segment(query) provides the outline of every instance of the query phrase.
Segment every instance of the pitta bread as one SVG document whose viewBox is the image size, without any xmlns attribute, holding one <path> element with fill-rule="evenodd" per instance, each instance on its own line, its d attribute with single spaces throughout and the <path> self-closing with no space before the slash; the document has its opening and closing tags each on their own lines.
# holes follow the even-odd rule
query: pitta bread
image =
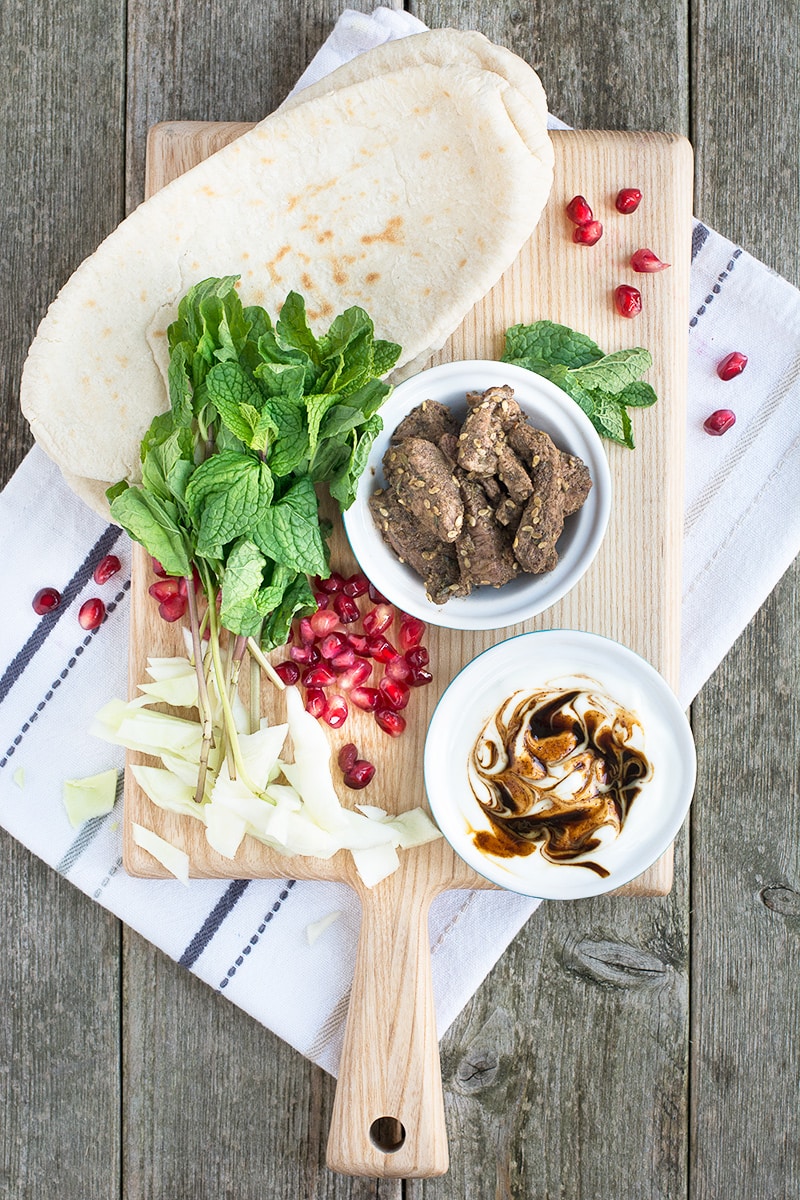
<svg viewBox="0 0 800 1200">
<path fill-rule="evenodd" d="M 31 347 L 22 380 L 21 402 L 36 438 L 87 502 L 107 514 L 102 489 L 121 478 L 139 480 L 139 443 L 153 416 L 166 407 L 166 331 L 183 292 L 209 275 L 241 274 L 242 301 L 262 304 L 274 316 L 289 289 L 302 292 L 317 330 L 350 304 L 362 304 L 374 319 L 377 335 L 400 343 L 408 370 L 424 362 L 503 273 L 534 229 L 552 183 L 552 156 L 540 107 L 502 75 L 474 64 L 392 66 L 278 112 L 155 195 L 131 214 L 76 271 L 52 304 Z"/>
</svg>

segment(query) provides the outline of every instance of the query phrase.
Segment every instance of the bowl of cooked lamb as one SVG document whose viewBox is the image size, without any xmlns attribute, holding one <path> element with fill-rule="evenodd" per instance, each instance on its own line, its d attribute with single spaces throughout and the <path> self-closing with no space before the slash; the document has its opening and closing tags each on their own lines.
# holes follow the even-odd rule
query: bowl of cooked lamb
<svg viewBox="0 0 800 1200">
<path fill-rule="evenodd" d="M 562 598 L 588 570 L 602 542 L 610 514 L 611 486 L 607 460 L 598 434 L 576 403 L 553 383 L 523 368 L 495 361 L 457 361 L 428 369 L 398 385 L 381 410 L 384 429 L 374 442 L 353 504 L 344 515 L 345 529 L 355 556 L 375 587 L 401 609 L 434 625 L 460 629 L 501 629 L 538 615 Z"/>
</svg>

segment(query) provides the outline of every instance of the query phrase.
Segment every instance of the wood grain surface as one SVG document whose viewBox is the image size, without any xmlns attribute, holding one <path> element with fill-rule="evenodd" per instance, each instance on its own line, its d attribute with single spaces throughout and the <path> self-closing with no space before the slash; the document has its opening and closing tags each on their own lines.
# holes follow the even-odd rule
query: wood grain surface
<svg viewBox="0 0 800 1200">
<path fill-rule="evenodd" d="M 602 898 L 570 906 L 544 905 L 514 941 L 441 1042 L 448 1125 L 459 1132 L 447 1177 L 428 1181 L 350 1179 L 325 1169 L 324 1152 L 334 1090 L 332 1079 L 70 886 L 5 834 L 0 832 L 0 979 L 5 997 L 0 1019 L 0 1196 L 28 1200 L 55 1192 L 65 1200 L 219 1200 L 368 1200 L 517 1200 L 800 1198 L 797 1023 L 800 1004 L 800 791 L 797 774 L 800 614 L 800 570 L 794 565 L 692 706 L 700 769 L 690 831 L 677 841 L 675 887 L 664 899 Z M 146 129 L 162 119 L 254 121 L 276 106 L 329 31 L 340 7 L 329 0 L 244 6 L 225 0 L 189 3 L 9 0 L 3 5 L 0 62 L 2 239 L 0 463 L 6 480 L 31 442 L 17 404 L 18 374 L 36 324 L 61 283 L 142 194 Z M 797 130 L 800 126 L 800 14 L 791 0 L 622 0 L 565 5 L 554 0 L 421 0 L 412 10 L 428 24 L 476 28 L 514 49 L 540 70 L 554 113 L 585 128 L 659 128 L 690 135 L 695 149 L 695 213 L 797 284 L 799 280 Z"/>
</svg>

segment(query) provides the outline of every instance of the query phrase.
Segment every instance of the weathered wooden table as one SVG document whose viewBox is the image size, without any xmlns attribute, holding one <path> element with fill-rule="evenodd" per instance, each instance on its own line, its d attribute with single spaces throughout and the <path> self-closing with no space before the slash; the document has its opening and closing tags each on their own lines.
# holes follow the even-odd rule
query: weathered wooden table
<svg viewBox="0 0 800 1200">
<path fill-rule="evenodd" d="M 690 826 L 679 839 L 675 888 L 667 899 L 609 899 L 541 907 L 445 1037 L 442 1048 L 452 1159 L 449 1175 L 437 1181 L 379 1182 L 334 1176 L 323 1163 L 334 1084 L 330 1078 L 108 915 L 4 834 L 0 838 L 0 1196 L 18 1200 L 58 1194 L 60 1200 L 353 1197 L 557 1197 L 567 1200 L 800 1198 L 800 798 L 797 772 L 800 708 L 800 568 L 788 572 L 692 707 L 700 775 Z M 2 476 L 5 480 L 30 445 L 16 397 L 23 356 L 46 305 L 69 274 L 142 195 L 145 130 L 166 118 L 255 120 L 276 106 L 324 38 L 341 8 L 330 0 L 239 5 L 229 0 L 160 4 L 152 0 L 9 0 L 0 7 L 0 90 Z M 554 112 L 580 127 L 669 129 L 689 135 L 696 151 L 696 213 L 796 283 L 800 280 L 798 137 L 800 125 L 800 10 L 793 0 L 584 0 L 583 4 L 422 0 L 411 9 L 429 25 L 477 28 L 527 58 L 540 71 Z"/>
</svg>

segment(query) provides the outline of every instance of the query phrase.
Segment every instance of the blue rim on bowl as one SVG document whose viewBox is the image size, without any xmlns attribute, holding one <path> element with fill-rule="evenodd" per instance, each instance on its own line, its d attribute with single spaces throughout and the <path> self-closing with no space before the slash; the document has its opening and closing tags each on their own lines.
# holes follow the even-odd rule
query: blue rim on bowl
<svg viewBox="0 0 800 1200">
<path fill-rule="evenodd" d="M 632 880 L 654 863 L 671 844 L 685 819 L 695 787 L 696 755 L 688 720 L 671 688 L 650 663 L 622 644 L 596 634 L 560 629 L 520 634 L 499 643 L 475 657 L 453 679 L 441 697 L 429 725 L 424 752 L 424 779 L 430 807 L 437 824 L 455 852 L 483 877 L 505 889 L 540 898 L 573 899 L 602 894 Z M 645 753 L 653 765 L 653 774 L 635 798 L 619 836 L 584 856 L 609 871 L 606 879 L 581 866 L 549 863 L 538 850 L 528 856 L 496 857 L 476 848 L 475 833 L 492 827 L 467 781 L 467 760 L 479 734 L 497 709 L 517 690 L 534 690 L 578 676 L 596 681 L 613 700 L 636 713 L 644 729 Z"/>
<path fill-rule="evenodd" d="M 385 427 L 373 445 L 352 506 L 344 513 L 344 525 L 353 553 L 377 589 L 403 610 L 434 625 L 467 630 L 504 628 L 538 615 L 562 598 L 586 572 L 598 551 L 606 531 L 611 507 L 611 479 L 605 452 L 598 434 L 576 403 L 551 382 L 521 367 L 489 360 L 454 362 L 428 369 L 398 385 L 380 411 Z M 466 393 L 508 383 L 531 424 L 549 434 L 559 448 L 583 459 L 589 469 L 594 484 L 581 510 L 569 517 L 557 545 L 559 560 L 554 570 L 540 575 L 523 575 L 500 588 L 480 587 L 467 597 L 449 599 L 445 605 L 436 605 L 427 598 L 422 580 L 392 552 L 375 524 L 367 501 L 374 490 L 384 484 L 382 461 L 392 434 L 402 419 L 421 402 L 430 398 L 450 405 L 459 417 L 467 413 Z"/>
</svg>

